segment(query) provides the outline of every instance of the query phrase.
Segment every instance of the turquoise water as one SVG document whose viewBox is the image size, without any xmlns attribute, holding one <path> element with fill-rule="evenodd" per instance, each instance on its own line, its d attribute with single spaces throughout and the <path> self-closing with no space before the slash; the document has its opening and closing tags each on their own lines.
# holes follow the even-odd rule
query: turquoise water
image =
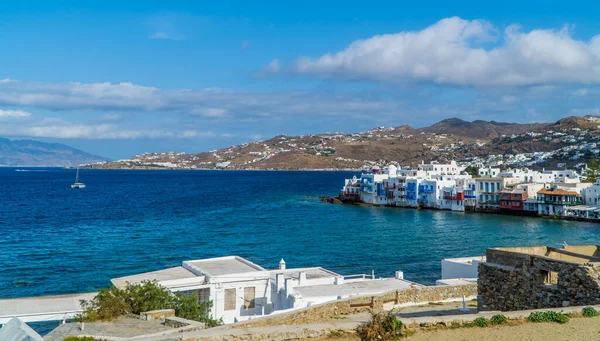
<svg viewBox="0 0 600 341">
<path fill-rule="evenodd" d="M 269 268 L 276 267 L 282 257 L 290 267 L 322 266 L 343 274 L 369 273 L 374 269 L 377 276 L 392 276 L 395 270 L 403 270 L 407 279 L 431 285 L 440 275 L 440 260 L 445 257 L 482 255 L 487 247 L 525 245 L 600 244 L 600 224 L 556 221 L 535 218 L 468 214 L 440 211 L 334 205 L 322 203 L 317 195 L 336 195 L 343 183 L 343 179 L 354 174 L 346 172 L 123 171 L 81 170 L 81 180 L 87 184 L 87 189 L 77 190 L 69 188 L 75 177 L 75 170 L 53 169 L 22 172 L 2 167 L 0 176 L 0 297 L 5 298 L 91 291 L 108 286 L 111 278 L 178 265 L 184 260 L 236 254 Z"/>
</svg>

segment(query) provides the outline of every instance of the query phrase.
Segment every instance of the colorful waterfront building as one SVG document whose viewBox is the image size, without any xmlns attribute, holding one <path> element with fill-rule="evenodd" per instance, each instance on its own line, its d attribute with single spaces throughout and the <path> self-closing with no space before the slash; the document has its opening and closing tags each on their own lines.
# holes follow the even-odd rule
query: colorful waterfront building
<svg viewBox="0 0 600 341">
<path fill-rule="evenodd" d="M 575 191 L 556 188 L 554 189 L 543 189 L 537 192 L 538 210 L 538 214 L 543 215 L 550 215 L 565 216 L 567 208 L 571 206 L 581 205 L 584 203 L 583 196 Z"/>
<path fill-rule="evenodd" d="M 500 191 L 500 195 L 499 208 L 503 210 L 518 211 L 524 211 L 524 203 L 528 198 L 526 190 L 515 188 L 517 189 L 505 190 Z"/>
</svg>

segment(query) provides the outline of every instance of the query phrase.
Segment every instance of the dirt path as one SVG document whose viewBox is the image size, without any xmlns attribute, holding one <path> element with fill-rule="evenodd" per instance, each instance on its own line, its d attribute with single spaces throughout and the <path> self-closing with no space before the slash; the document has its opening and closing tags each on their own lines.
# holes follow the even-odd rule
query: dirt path
<svg viewBox="0 0 600 341">
<path fill-rule="evenodd" d="M 402 340 L 413 341 L 479 341 L 483 340 L 490 341 L 600 341 L 600 317 L 594 318 L 575 318 L 570 320 L 567 324 L 545 323 L 527 323 L 515 326 L 508 326 L 481 328 L 476 327 L 470 328 L 448 329 L 427 332 L 425 331 L 418 332 L 411 336 Z M 346 334 L 346 335 L 335 337 L 326 337 L 314 339 L 307 339 L 301 341 L 331 341 L 338 340 L 357 341 L 361 340 L 354 334 Z"/>
</svg>

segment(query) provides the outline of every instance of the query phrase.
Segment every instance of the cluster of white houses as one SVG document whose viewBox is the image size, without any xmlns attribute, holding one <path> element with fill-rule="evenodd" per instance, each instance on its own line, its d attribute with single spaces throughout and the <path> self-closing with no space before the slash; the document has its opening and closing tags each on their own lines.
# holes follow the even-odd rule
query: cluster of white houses
<svg viewBox="0 0 600 341">
<path fill-rule="evenodd" d="M 298 268 L 287 268 L 283 258 L 279 264 L 279 268 L 271 270 L 266 269 L 246 259 L 236 256 L 227 256 L 218 258 L 184 261 L 181 266 L 119 278 L 110 280 L 116 287 L 124 288 L 128 283 L 134 285 L 146 281 L 155 281 L 172 292 L 187 295 L 196 295 L 200 303 L 211 302 L 211 315 L 227 324 L 262 316 L 286 312 L 304 308 L 317 304 L 363 295 L 373 295 L 398 290 L 422 286 L 404 279 L 402 271 L 396 271 L 395 278 L 375 278 L 374 274 L 369 275 L 365 274 L 344 276 L 320 267 Z"/>
<path fill-rule="evenodd" d="M 465 173 L 465 168 L 453 161 L 448 164 L 433 163 L 427 164 L 423 163 L 415 168 L 406 168 L 389 166 L 381 171 L 376 167 L 367 172 L 363 172 L 359 178 L 346 179 L 340 194 L 341 200 L 388 206 L 441 209 L 457 211 L 492 211 L 517 214 L 542 215 L 588 219 L 600 219 L 600 181 L 593 183 L 582 182 L 579 174 L 573 170 L 549 170 L 537 171 L 526 169 L 479 168 L 477 178 Z"/>
</svg>

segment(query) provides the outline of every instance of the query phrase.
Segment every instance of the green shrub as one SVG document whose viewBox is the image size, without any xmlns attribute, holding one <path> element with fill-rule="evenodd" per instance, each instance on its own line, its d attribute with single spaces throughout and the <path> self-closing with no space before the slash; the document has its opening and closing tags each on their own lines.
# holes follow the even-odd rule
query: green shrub
<svg viewBox="0 0 600 341">
<path fill-rule="evenodd" d="M 174 295 L 167 289 L 158 284 L 156 281 L 143 281 L 142 283 L 134 285 L 128 284 L 124 290 L 113 286 L 107 289 L 100 290 L 96 296 L 90 300 L 82 300 L 81 305 L 83 309 L 83 313 L 76 319 L 80 321 L 90 322 L 102 320 L 111 320 L 127 314 L 139 314 L 142 312 L 163 309 L 174 309 L 176 316 L 205 323 L 207 327 L 211 327 L 221 324 L 222 321 L 211 318 L 210 314 L 211 302 L 199 304 L 196 295 L 192 295 L 185 297 L 180 294 Z"/>
<path fill-rule="evenodd" d="M 504 324 L 508 322 L 508 318 L 502 314 L 496 314 L 491 317 L 490 322 L 493 325 L 500 325 Z"/>
<path fill-rule="evenodd" d="M 561 312 L 549 311 L 539 311 L 537 312 L 533 312 L 527 317 L 527 321 L 532 322 L 546 322 L 567 323 L 570 318 Z"/>
<path fill-rule="evenodd" d="M 582 310 L 582 315 L 585 317 L 594 317 L 600 315 L 600 313 L 594 308 L 590 306 L 586 307 L 585 306 Z"/>
<path fill-rule="evenodd" d="M 479 327 L 488 327 L 489 323 L 489 320 L 482 316 L 477 318 L 473 321 L 474 325 L 475 325 Z"/>
<path fill-rule="evenodd" d="M 382 324 L 384 330 L 391 333 L 398 332 L 402 329 L 402 322 L 398 319 L 396 315 L 390 313 L 383 319 Z"/>
<path fill-rule="evenodd" d="M 358 327 L 357 329 L 357 333 L 362 341 L 393 341 L 397 340 L 399 336 L 403 336 L 402 330 L 402 324 L 392 312 L 387 314 L 377 313 L 372 313 L 371 320 L 365 324 Z"/>
</svg>

